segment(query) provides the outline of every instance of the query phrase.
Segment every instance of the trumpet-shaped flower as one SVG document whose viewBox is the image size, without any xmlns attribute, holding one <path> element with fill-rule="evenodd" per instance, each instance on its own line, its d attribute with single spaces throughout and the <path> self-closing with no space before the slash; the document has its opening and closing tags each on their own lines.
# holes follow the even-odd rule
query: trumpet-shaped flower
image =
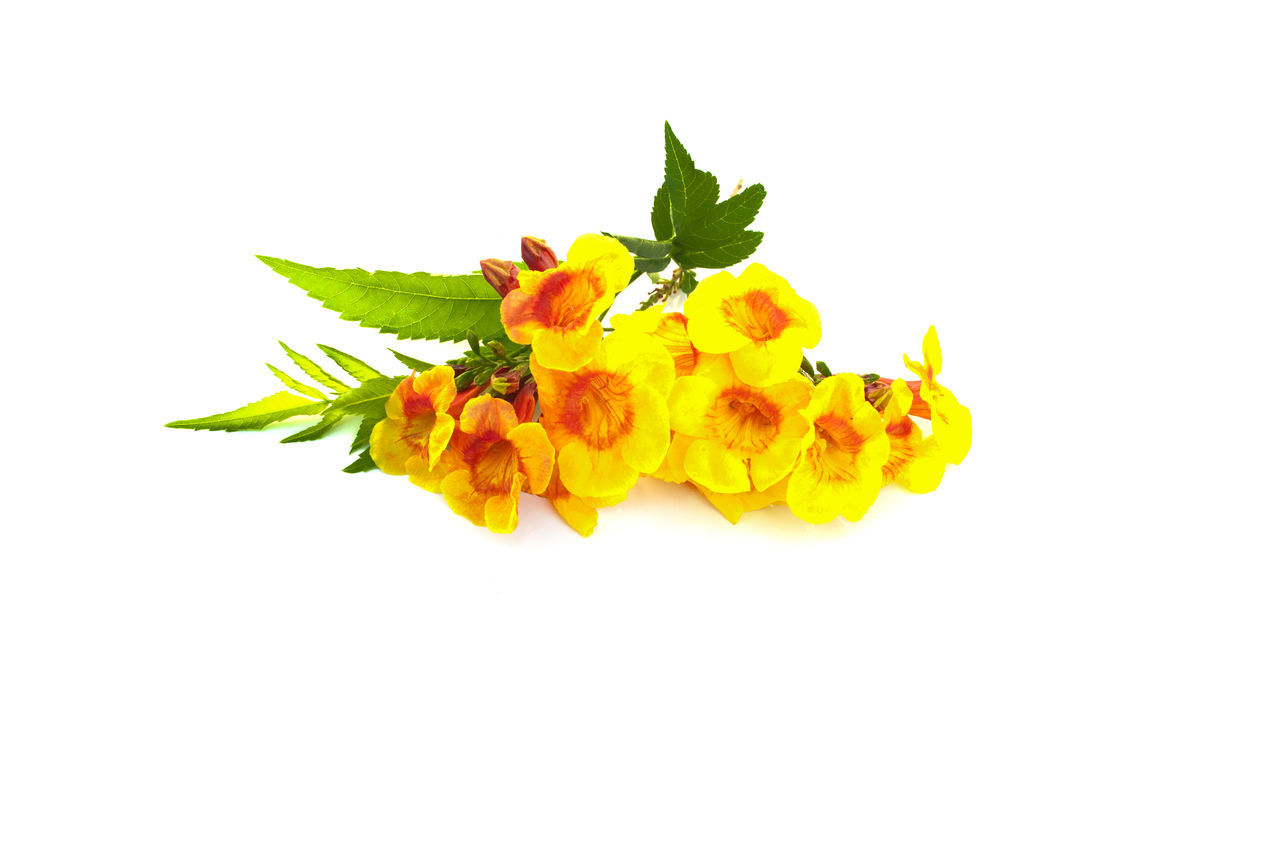
<svg viewBox="0 0 1280 850">
<path fill-rule="evenodd" d="M 972 432 L 971 414 L 968 408 L 961 404 L 949 390 L 936 381 L 936 375 L 942 370 L 942 358 L 936 328 L 931 325 L 922 343 L 923 363 L 911 360 L 907 355 L 903 355 L 905 365 L 920 378 L 919 396 L 928 406 L 933 427 L 932 433 L 944 459 L 947 463 L 958 464 L 965 458 L 971 446 Z"/>
<path fill-rule="evenodd" d="M 689 295 L 684 311 L 688 319 L 688 337 L 699 352 L 729 354 L 736 372 L 743 382 L 758 386 L 766 386 L 786 380 L 799 370 L 804 349 L 818 345 L 821 334 L 819 315 L 814 305 L 798 296 L 787 281 L 759 264 L 751 264 L 738 278 L 727 272 L 721 272 L 706 279 Z"/>
<path fill-rule="evenodd" d="M 560 478 L 570 493 L 587 498 L 611 498 L 627 493 L 641 473 L 652 473 L 661 463 L 667 451 L 671 432 L 666 401 L 675 377 L 671 357 L 660 343 L 644 334 L 615 330 L 600 346 L 594 357 L 573 373 L 549 368 L 535 351 L 529 364 L 539 391 L 542 413 L 541 421 L 557 450 Z"/>
<path fill-rule="evenodd" d="M 891 450 L 882 470 L 882 484 L 887 485 L 895 481 L 913 492 L 921 493 L 935 490 L 940 482 L 945 466 L 935 437 L 924 438 L 920 428 L 909 416 L 914 395 L 904 380 L 898 379 L 891 384 L 889 399 L 884 410 L 885 430 Z"/>
<path fill-rule="evenodd" d="M 625 498 L 625 493 L 608 498 L 593 498 L 579 496 L 570 492 L 560 479 L 559 464 L 556 464 L 547 487 L 541 495 L 550 501 L 556 511 L 567 524 L 584 537 L 592 534 L 598 522 L 598 509 L 616 504 Z"/>
<path fill-rule="evenodd" d="M 783 479 L 764 491 L 752 490 L 744 493 L 724 494 L 715 492 L 695 483 L 694 485 L 703 496 L 731 523 L 736 525 L 744 513 L 779 504 L 786 504 L 789 477 Z"/>
<path fill-rule="evenodd" d="M 385 406 L 386 418 L 375 425 L 370 437 L 370 456 L 381 470 L 392 475 L 423 475 L 435 466 L 448 444 L 455 427 L 455 418 L 448 412 L 456 397 L 453 369 L 445 364 L 417 375 L 405 378 L 389 396 Z"/>
<path fill-rule="evenodd" d="M 882 469 L 889 457 L 890 446 L 880 414 L 866 401 L 863 381 L 860 376 L 845 373 L 826 378 L 817 387 L 804 413 L 811 426 L 804 439 L 799 461 L 789 480 L 787 502 L 795 516 L 812 523 L 826 523 L 840 515 L 853 522 L 860 519 L 876 498 L 882 486 Z"/>
<path fill-rule="evenodd" d="M 672 357 L 677 377 L 693 374 L 698 368 L 701 357 L 697 349 L 692 345 L 688 331 L 688 321 L 685 315 L 679 312 L 664 312 L 662 305 L 628 314 L 616 315 L 610 321 L 615 330 L 628 330 L 651 335 L 666 347 Z"/>
<path fill-rule="evenodd" d="M 585 234 L 574 241 L 564 262 L 546 271 L 519 270 L 518 288 L 505 295 L 501 307 L 501 318 L 508 335 L 514 342 L 532 345 L 534 352 L 546 368 L 565 370 L 579 369 L 593 358 L 602 338 L 602 328 L 597 318 L 612 304 L 615 293 L 628 284 L 634 267 L 631 255 L 616 239 L 597 234 Z"/>
<path fill-rule="evenodd" d="M 683 469 L 693 482 L 715 492 L 728 494 L 767 490 L 792 471 L 809 425 L 801 413 L 814 389 L 806 380 L 794 378 L 766 386 L 753 386 L 741 380 L 724 360 L 704 374 L 681 377 L 676 381 L 670 397 L 672 430 L 691 439 L 684 454 Z"/>
<path fill-rule="evenodd" d="M 446 462 L 454 467 L 439 484 L 451 509 L 479 526 L 486 526 L 496 533 L 510 533 L 518 525 L 517 506 L 522 487 L 536 494 L 544 491 L 549 483 L 554 462 L 554 450 L 542 426 L 536 423 L 520 423 L 510 402 L 482 395 L 468 402 L 461 414 L 458 431 L 453 438 Z"/>
</svg>

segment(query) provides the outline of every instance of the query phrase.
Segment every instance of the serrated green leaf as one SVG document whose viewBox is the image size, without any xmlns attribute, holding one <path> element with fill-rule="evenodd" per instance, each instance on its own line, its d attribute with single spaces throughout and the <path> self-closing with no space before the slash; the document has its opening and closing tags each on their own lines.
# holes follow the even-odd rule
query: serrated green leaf
<svg viewBox="0 0 1280 850">
<path fill-rule="evenodd" d="M 357 473 L 371 471 L 378 468 L 372 459 L 368 448 L 366 448 L 355 460 L 341 471 L 348 473 Z"/>
<path fill-rule="evenodd" d="M 327 407 L 326 403 L 320 402 L 294 395 L 285 390 L 234 410 L 197 419 L 181 420 L 167 423 L 166 427 L 200 430 L 221 430 L 226 431 L 257 430 L 276 422 L 296 416 L 320 413 Z"/>
<path fill-rule="evenodd" d="M 499 309 L 501 297 L 480 275 L 433 275 L 422 272 L 410 273 L 312 267 L 282 259 L 260 256 L 260 260 L 346 319 L 404 338 L 459 341 L 470 331 L 486 339 L 502 331 Z"/>
<path fill-rule="evenodd" d="M 686 248 L 697 248 L 714 247 L 735 236 L 752 223 L 759 211 L 767 194 L 762 184 L 755 184 L 719 203 L 704 217 L 689 223 L 679 236 L 679 243 Z"/>
<path fill-rule="evenodd" d="M 664 183 L 669 194 L 670 218 L 676 234 L 680 234 L 687 222 L 696 221 L 709 213 L 715 207 L 719 194 L 719 185 L 715 177 L 708 172 L 697 169 L 692 159 L 667 122 L 664 128 L 666 154 L 664 174 Z"/>
<path fill-rule="evenodd" d="M 359 387 L 347 391 L 331 402 L 332 409 L 342 411 L 346 414 L 363 416 L 372 415 L 384 418 L 386 401 L 405 376 L 381 377 L 365 382 Z"/>
<path fill-rule="evenodd" d="M 294 363 L 306 374 L 314 380 L 337 393 L 345 392 L 351 388 L 327 372 L 315 362 L 309 358 L 293 350 L 282 341 L 278 341 L 283 349 Z"/>
<path fill-rule="evenodd" d="M 317 347 L 333 360 L 341 368 L 358 381 L 365 381 L 386 376 L 377 370 L 355 357 L 330 346 L 317 343 Z"/>
<path fill-rule="evenodd" d="M 375 425 L 380 421 L 386 417 L 382 415 L 366 415 L 362 419 L 353 438 L 350 448 L 349 453 L 353 454 L 368 446 L 370 442 L 372 432 Z"/>
<path fill-rule="evenodd" d="M 746 259 L 755 251 L 763 238 L 763 233 L 755 231 L 742 231 L 733 239 L 713 248 L 679 251 L 674 258 L 683 267 L 691 268 L 720 269 L 733 265 Z"/>
<path fill-rule="evenodd" d="M 414 371 L 421 372 L 428 371 L 435 368 L 435 364 L 430 363 L 399 352 L 393 349 L 388 349 L 402 364 Z"/>
<path fill-rule="evenodd" d="M 328 401 L 328 396 L 318 389 L 299 381 L 271 364 L 267 363 L 266 365 L 271 372 L 289 388 L 308 396 L 324 401 Z"/>
<path fill-rule="evenodd" d="M 674 235 L 674 229 L 671 218 L 670 195 L 665 183 L 656 191 L 651 216 L 651 221 L 656 239 L 663 241 L 671 240 Z"/>
<path fill-rule="evenodd" d="M 280 443 L 291 443 L 309 441 L 318 439 L 326 434 L 336 426 L 346 415 L 340 411 L 329 410 L 324 413 L 320 421 L 281 440 Z"/>
</svg>

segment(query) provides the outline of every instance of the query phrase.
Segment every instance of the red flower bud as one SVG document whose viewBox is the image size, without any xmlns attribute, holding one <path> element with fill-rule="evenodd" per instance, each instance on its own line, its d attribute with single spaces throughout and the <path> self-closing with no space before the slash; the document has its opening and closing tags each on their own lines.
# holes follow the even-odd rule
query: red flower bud
<svg viewBox="0 0 1280 850">
<path fill-rule="evenodd" d="M 518 282 L 518 268 L 513 262 L 495 259 L 487 259 L 480 262 L 481 272 L 485 280 L 502 296 L 517 288 Z"/>
<path fill-rule="evenodd" d="M 536 402 L 536 384 L 530 380 L 522 386 L 513 401 L 513 406 L 519 421 L 523 423 L 532 421 Z"/>
<path fill-rule="evenodd" d="M 521 239 L 521 253 L 522 259 L 531 271 L 545 271 L 556 267 L 559 262 L 553 250 L 542 240 L 535 237 L 526 236 Z"/>
</svg>

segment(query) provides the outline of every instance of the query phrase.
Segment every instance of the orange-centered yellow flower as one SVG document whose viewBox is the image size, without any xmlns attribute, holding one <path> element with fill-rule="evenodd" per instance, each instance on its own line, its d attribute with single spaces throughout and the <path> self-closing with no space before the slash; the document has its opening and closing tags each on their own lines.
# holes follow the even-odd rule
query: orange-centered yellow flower
<svg viewBox="0 0 1280 850">
<path fill-rule="evenodd" d="M 611 318 L 612 327 L 617 330 L 629 330 L 652 335 L 667 348 L 672 357 L 677 378 L 695 373 L 700 361 L 700 354 L 690 341 L 686 316 L 679 312 L 664 312 L 662 305 L 628 314 L 616 315 Z"/>
<path fill-rule="evenodd" d="M 959 464 L 965 457 L 970 449 L 972 437 L 972 425 L 970 410 L 961 404 L 950 391 L 937 382 L 936 376 L 942 370 L 942 358 L 936 328 L 931 325 L 923 341 L 923 364 L 911 360 L 907 355 L 903 355 L 905 365 L 921 379 L 920 396 L 930 409 L 933 435 L 945 461 L 954 464 Z"/>
<path fill-rule="evenodd" d="M 443 478 L 440 487 L 451 509 L 480 526 L 486 526 L 496 533 L 510 533 L 518 525 L 517 506 L 522 487 L 535 494 L 544 491 L 550 480 L 554 459 L 554 450 L 542 426 L 536 423 L 520 423 L 512 405 L 504 400 L 482 395 L 468 402 L 461 414 L 458 432 L 454 435 L 449 452 L 450 464 L 458 467 Z"/>
<path fill-rule="evenodd" d="M 739 380 L 722 358 L 720 367 L 705 374 L 677 378 L 670 397 L 672 430 L 691 439 L 683 458 L 683 468 L 692 481 L 712 491 L 728 494 L 767 490 L 792 470 L 809 424 L 801 413 L 814 389 L 806 380 L 795 378 L 760 388 Z"/>
<path fill-rule="evenodd" d="M 898 379 L 891 384 L 891 394 L 884 411 L 885 430 L 890 444 L 889 456 L 882 470 L 882 484 L 887 485 L 895 481 L 913 492 L 921 493 L 935 490 L 940 482 L 945 466 L 935 437 L 924 438 L 920 428 L 909 415 L 913 400 L 913 394 L 904 380 Z"/>
<path fill-rule="evenodd" d="M 529 366 L 537 383 L 542 410 L 541 420 L 558 452 L 559 473 L 564 486 L 575 495 L 590 498 L 608 498 L 622 495 L 634 485 L 640 473 L 652 473 L 664 459 L 670 438 L 667 398 L 675 378 L 671 357 L 660 343 L 644 334 L 615 330 L 600 346 L 594 358 L 572 373 L 548 368 L 535 351 Z"/>
<path fill-rule="evenodd" d="M 814 305 L 798 296 L 787 281 L 759 264 L 751 264 L 738 278 L 727 272 L 720 272 L 700 283 L 689 297 L 684 307 L 688 322 L 688 335 L 694 347 L 701 352 L 730 354 L 735 371 L 744 383 L 765 386 L 786 380 L 799 370 L 804 348 L 812 348 L 818 344 L 821 334 L 819 315 Z"/>
<path fill-rule="evenodd" d="M 626 498 L 624 494 L 605 499 L 581 497 L 570 492 L 561 481 L 558 463 L 553 470 L 550 482 L 545 490 L 541 495 L 548 500 L 556 511 L 567 524 L 584 537 L 592 534 L 598 522 L 598 509 L 616 504 Z"/>
<path fill-rule="evenodd" d="M 426 473 L 435 466 L 448 444 L 456 423 L 448 411 L 456 396 L 453 368 L 442 365 L 423 373 L 405 378 L 391 394 L 385 405 L 386 417 L 375 425 L 370 437 L 370 456 L 381 470 L 392 475 L 417 475 Z"/>
<path fill-rule="evenodd" d="M 534 352 L 546 368 L 566 370 L 578 369 L 592 359 L 602 338 L 602 328 L 597 318 L 611 305 L 615 294 L 629 283 L 634 267 L 631 255 L 616 239 L 598 234 L 586 234 L 574 241 L 564 262 L 546 271 L 518 271 L 518 288 L 506 294 L 501 306 L 501 318 L 508 335 L 514 342 L 532 345 Z"/>
<path fill-rule="evenodd" d="M 889 456 L 890 446 L 879 412 L 865 400 L 864 382 L 860 376 L 844 373 L 824 379 L 817 387 L 804 415 L 812 425 L 804 439 L 799 461 L 790 479 L 787 492 L 787 503 L 795 516 L 812 523 L 826 523 L 840 515 L 851 521 L 859 520 L 875 500 L 882 486 L 882 469 Z"/>
</svg>

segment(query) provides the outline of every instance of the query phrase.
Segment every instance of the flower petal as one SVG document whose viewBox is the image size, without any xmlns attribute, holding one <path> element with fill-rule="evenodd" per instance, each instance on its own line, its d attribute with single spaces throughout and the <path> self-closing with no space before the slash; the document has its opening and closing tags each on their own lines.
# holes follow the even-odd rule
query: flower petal
<svg viewBox="0 0 1280 850">
<path fill-rule="evenodd" d="M 720 493 L 735 493 L 748 490 L 750 486 L 747 467 L 744 461 L 735 454 L 725 451 L 712 441 L 704 439 L 695 439 L 689 446 L 685 459 L 685 469 L 691 479 L 698 484 Z"/>
</svg>

